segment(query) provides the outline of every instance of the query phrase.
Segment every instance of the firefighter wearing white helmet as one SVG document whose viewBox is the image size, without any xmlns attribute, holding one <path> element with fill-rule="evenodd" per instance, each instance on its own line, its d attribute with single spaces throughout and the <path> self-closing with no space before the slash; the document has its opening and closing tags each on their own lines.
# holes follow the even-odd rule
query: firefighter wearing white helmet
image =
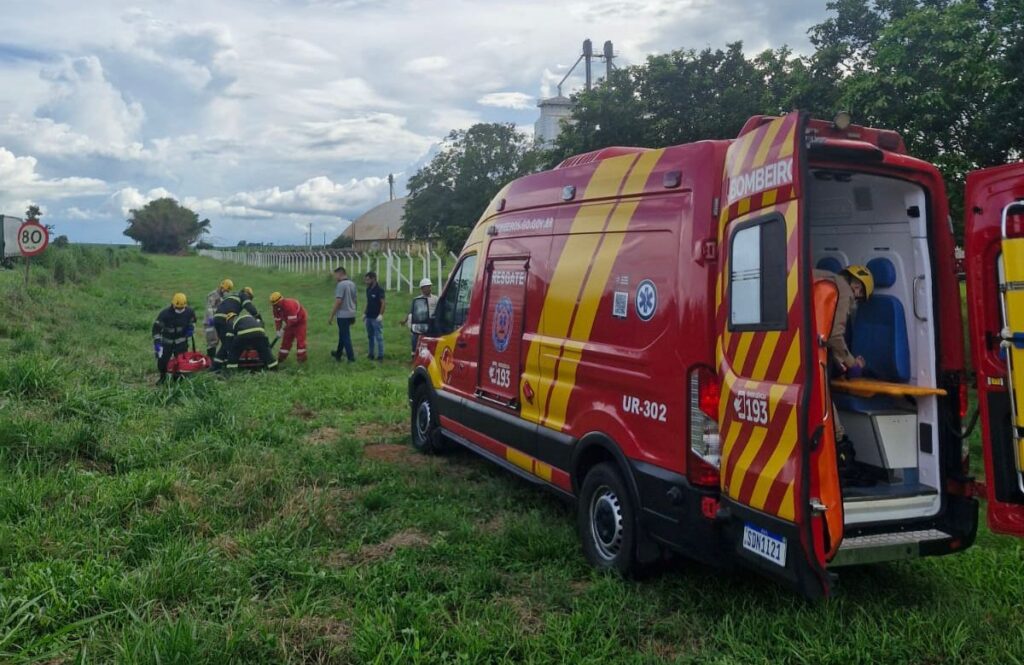
<svg viewBox="0 0 1024 665">
<path fill-rule="evenodd" d="M 157 366 L 160 376 L 157 383 L 163 383 L 166 379 L 168 363 L 173 356 L 187 351 L 189 338 L 193 335 L 196 321 L 195 312 L 188 306 L 186 294 L 182 293 L 175 293 L 172 297 L 170 306 L 166 307 L 159 313 L 152 326 L 153 347 L 157 362 Z"/>
<path fill-rule="evenodd" d="M 432 282 L 429 277 L 425 277 L 419 282 L 420 296 L 427 299 L 429 314 L 433 318 L 438 300 L 437 296 L 432 294 Z M 405 318 L 400 321 L 399 323 L 409 328 L 411 337 L 411 347 L 412 355 L 415 356 L 416 349 L 419 335 L 411 330 L 411 326 L 412 314 L 410 305 L 410 311 Z"/>
<path fill-rule="evenodd" d="M 226 278 L 220 282 L 217 288 L 210 292 L 206 299 L 206 313 L 204 321 L 204 329 L 207 346 L 207 354 L 212 360 L 216 353 L 219 340 L 214 318 L 219 306 L 223 301 L 226 295 L 234 290 L 234 285 L 232 279 Z"/>
</svg>

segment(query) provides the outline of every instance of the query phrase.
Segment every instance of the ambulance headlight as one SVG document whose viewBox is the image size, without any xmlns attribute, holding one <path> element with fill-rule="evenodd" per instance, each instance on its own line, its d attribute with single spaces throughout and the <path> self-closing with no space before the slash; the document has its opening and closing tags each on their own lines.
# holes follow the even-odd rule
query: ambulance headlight
<svg viewBox="0 0 1024 665">
<path fill-rule="evenodd" d="M 845 131 L 850 125 L 852 121 L 852 115 L 847 111 L 839 111 L 835 116 L 833 120 L 833 126 L 840 131 Z"/>
</svg>

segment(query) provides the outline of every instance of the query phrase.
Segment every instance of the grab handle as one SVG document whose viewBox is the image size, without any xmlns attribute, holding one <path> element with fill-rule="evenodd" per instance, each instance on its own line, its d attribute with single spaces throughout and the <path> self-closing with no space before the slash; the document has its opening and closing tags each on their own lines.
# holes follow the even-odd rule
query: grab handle
<svg viewBox="0 0 1024 665">
<path fill-rule="evenodd" d="M 923 315 L 919 312 L 919 285 L 923 284 L 925 279 L 925 275 L 919 275 L 914 278 L 913 285 L 913 308 L 915 317 L 921 321 L 928 321 L 927 316 Z"/>
</svg>

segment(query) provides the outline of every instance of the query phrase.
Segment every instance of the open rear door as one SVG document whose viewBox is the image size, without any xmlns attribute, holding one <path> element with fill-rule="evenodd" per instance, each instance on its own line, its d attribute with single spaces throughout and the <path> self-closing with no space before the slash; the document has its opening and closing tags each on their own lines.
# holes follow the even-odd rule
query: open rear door
<svg viewBox="0 0 1024 665">
<path fill-rule="evenodd" d="M 976 372 L 986 477 L 988 524 L 997 533 L 1024 536 L 1024 162 L 972 172 L 968 175 L 965 202 L 966 265 L 970 332 L 974 367 Z"/>
<path fill-rule="evenodd" d="M 821 453 L 834 442 L 822 434 L 830 426 L 826 378 L 819 363 L 812 299 L 812 280 L 806 212 L 805 116 L 795 112 L 781 118 L 752 118 L 728 150 L 724 175 L 719 245 L 722 249 L 718 284 L 717 359 L 722 389 L 718 415 L 722 446 L 721 483 L 723 502 L 729 516 L 728 529 L 740 560 L 812 597 L 827 595 L 831 582 L 824 565 L 842 537 L 841 500 L 833 448 L 824 460 Z"/>
</svg>

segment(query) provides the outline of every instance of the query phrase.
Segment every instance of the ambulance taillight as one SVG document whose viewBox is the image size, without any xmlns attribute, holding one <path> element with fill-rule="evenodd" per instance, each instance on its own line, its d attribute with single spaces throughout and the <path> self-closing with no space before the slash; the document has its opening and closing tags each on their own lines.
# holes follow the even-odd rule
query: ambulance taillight
<svg viewBox="0 0 1024 665">
<path fill-rule="evenodd" d="M 720 386 L 718 378 L 710 369 L 702 367 L 691 371 L 690 378 L 690 449 L 688 457 L 687 474 L 691 483 L 706 486 L 719 486 L 719 471 L 721 455 L 719 433 L 717 422 L 720 397 Z"/>
</svg>

